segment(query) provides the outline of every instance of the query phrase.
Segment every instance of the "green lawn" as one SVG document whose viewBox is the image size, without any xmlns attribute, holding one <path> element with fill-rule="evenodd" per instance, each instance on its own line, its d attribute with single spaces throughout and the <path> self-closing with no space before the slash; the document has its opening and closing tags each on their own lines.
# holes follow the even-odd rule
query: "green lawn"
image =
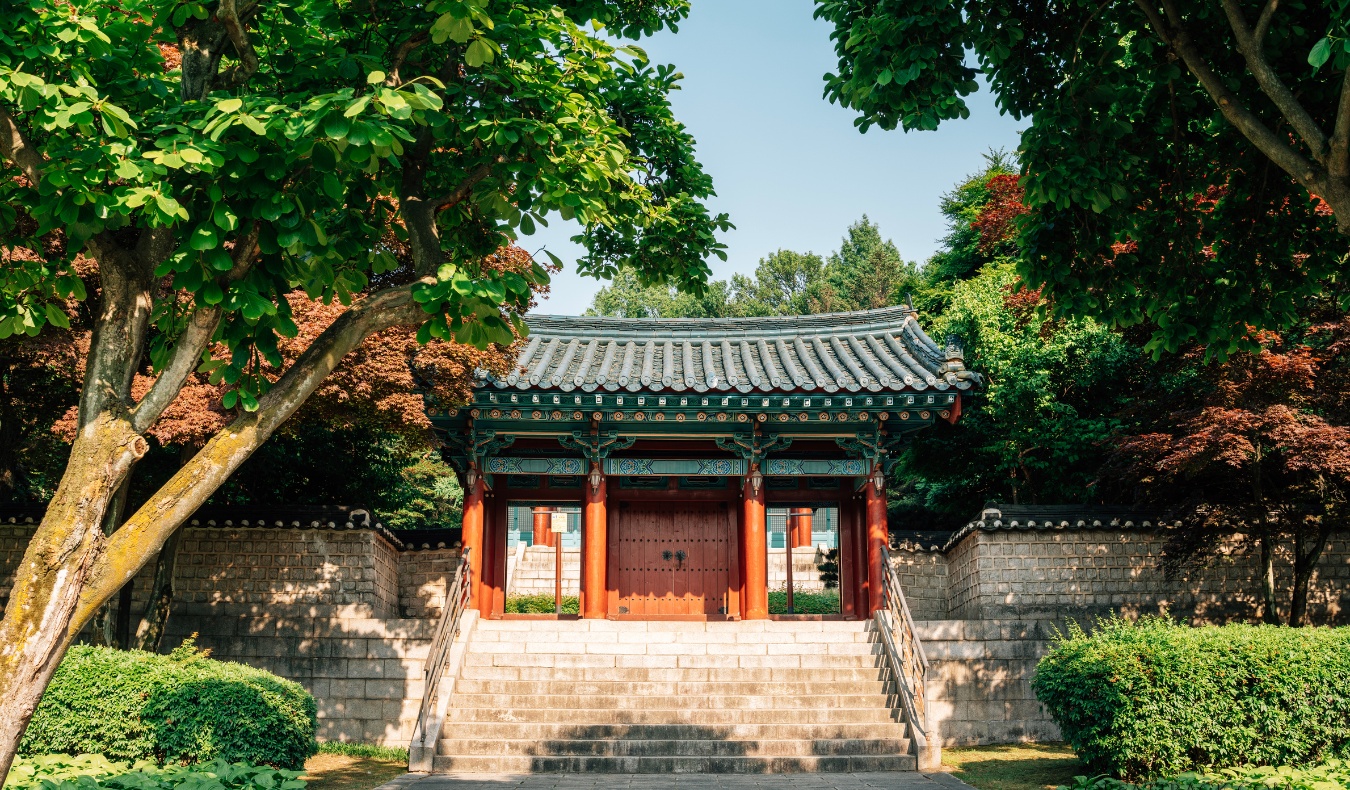
<svg viewBox="0 0 1350 790">
<path fill-rule="evenodd" d="M 1020 744 L 943 749 L 942 754 L 944 768 L 954 776 L 980 790 L 1049 790 L 1068 783 L 1076 776 L 1085 774 L 1086 768 L 1069 748 L 1062 743 Z"/>
</svg>

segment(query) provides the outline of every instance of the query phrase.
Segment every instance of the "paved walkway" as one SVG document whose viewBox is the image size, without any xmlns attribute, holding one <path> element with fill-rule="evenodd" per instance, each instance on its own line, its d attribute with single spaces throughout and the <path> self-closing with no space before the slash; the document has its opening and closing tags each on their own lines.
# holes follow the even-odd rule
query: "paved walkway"
<svg viewBox="0 0 1350 790">
<path fill-rule="evenodd" d="M 518 775 L 474 774 L 408 774 L 388 782 L 376 790 L 503 790 L 519 788 L 523 790 L 604 790 L 628 788 L 635 790 L 673 790 L 677 788 L 705 788 L 723 790 L 952 790 L 974 790 L 968 785 L 946 773 L 889 772 L 848 774 L 814 773 L 758 775 L 748 774 L 540 774 Z"/>
</svg>

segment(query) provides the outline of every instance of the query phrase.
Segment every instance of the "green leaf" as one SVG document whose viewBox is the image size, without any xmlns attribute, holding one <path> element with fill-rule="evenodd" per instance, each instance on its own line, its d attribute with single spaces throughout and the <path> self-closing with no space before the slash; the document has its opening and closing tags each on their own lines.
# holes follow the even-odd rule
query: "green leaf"
<svg viewBox="0 0 1350 790">
<path fill-rule="evenodd" d="M 368 75 L 366 80 L 367 84 L 375 84 L 384 82 L 386 79 L 386 73 L 382 71 L 371 71 Z"/>
<path fill-rule="evenodd" d="M 45 314 L 48 322 L 55 326 L 66 329 L 70 329 L 70 324 L 68 316 L 55 303 L 47 303 L 45 306 Z"/>
<path fill-rule="evenodd" d="M 1331 53 L 1331 41 L 1329 37 L 1323 36 L 1313 47 L 1308 56 L 1308 63 L 1316 70 L 1327 62 Z"/>
<path fill-rule="evenodd" d="M 492 61 L 497 51 L 497 45 L 489 39 L 481 37 L 472 42 L 468 47 L 465 53 L 465 63 L 472 67 L 478 67 Z"/>
<path fill-rule="evenodd" d="M 233 113 L 239 110 L 243 105 L 243 101 L 238 98 L 231 98 L 218 101 L 216 104 L 216 109 L 223 113 Z"/>
<path fill-rule="evenodd" d="M 350 105 L 343 114 L 345 118 L 351 118 L 361 113 L 369 103 L 371 99 L 370 95 L 366 95 L 357 100 Z"/>
</svg>

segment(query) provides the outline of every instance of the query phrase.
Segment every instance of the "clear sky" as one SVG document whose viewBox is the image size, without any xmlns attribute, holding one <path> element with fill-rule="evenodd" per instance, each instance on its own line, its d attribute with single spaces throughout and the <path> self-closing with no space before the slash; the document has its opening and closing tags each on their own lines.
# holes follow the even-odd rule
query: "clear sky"
<svg viewBox="0 0 1350 790">
<path fill-rule="evenodd" d="M 999 114 L 987 90 L 970 97 L 971 118 L 947 123 L 935 132 L 887 132 L 874 127 L 864 136 L 853 125 L 854 114 L 822 99 L 823 75 L 837 66 L 827 23 L 812 18 L 812 0 L 693 0 L 692 14 L 676 34 L 663 33 L 640 42 L 655 63 L 674 63 L 686 77 L 672 99 L 676 115 L 696 137 L 698 158 L 713 178 L 718 195 L 711 203 L 712 212 L 727 212 L 737 228 L 724 235 L 729 261 L 711 260 L 714 276 L 722 280 L 736 272 L 751 273 L 761 258 L 781 248 L 825 254 L 836 249 L 848 225 L 866 213 L 907 259 L 924 261 L 935 249 L 946 228 L 938 207 L 940 197 L 965 176 L 982 169 L 982 155 L 991 148 L 1016 149 L 1021 124 Z M 547 314 L 580 314 L 604 282 L 578 276 L 571 265 L 580 249 L 567 240 L 578 231 L 552 214 L 549 227 L 519 241 L 531 253 L 545 246 L 570 266 L 555 278 L 551 295 L 536 311 Z"/>
</svg>

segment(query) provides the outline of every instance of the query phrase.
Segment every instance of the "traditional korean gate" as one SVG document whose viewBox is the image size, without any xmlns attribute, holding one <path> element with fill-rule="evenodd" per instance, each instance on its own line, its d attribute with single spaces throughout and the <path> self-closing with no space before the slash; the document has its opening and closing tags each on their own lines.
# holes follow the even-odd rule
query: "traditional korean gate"
<svg viewBox="0 0 1350 790">
<path fill-rule="evenodd" d="M 623 617 L 716 617 L 727 613 L 733 533 L 726 503 L 669 503 L 653 504 L 624 502 L 619 509 L 616 544 L 610 544 L 617 552 L 617 611 L 610 613 Z"/>
</svg>

